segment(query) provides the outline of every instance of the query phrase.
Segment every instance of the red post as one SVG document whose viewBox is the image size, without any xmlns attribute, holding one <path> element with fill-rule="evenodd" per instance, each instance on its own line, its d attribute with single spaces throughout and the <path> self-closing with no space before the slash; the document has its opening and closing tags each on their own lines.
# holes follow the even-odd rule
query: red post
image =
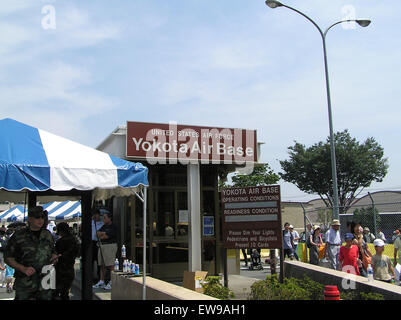
<svg viewBox="0 0 401 320">
<path fill-rule="evenodd" d="M 340 300 L 340 294 L 337 288 L 337 286 L 326 285 L 325 287 L 324 296 L 324 300 Z"/>
</svg>

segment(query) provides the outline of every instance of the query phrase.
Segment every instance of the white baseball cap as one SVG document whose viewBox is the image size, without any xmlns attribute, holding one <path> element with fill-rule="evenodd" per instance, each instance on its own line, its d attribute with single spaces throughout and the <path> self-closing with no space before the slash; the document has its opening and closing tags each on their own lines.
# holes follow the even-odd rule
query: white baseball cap
<svg viewBox="0 0 401 320">
<path fill-rule="evenodd" d="M 376 248 L 376 246 L 379 247 L 384 247 L 385 245 L 384 241 L 380 239 L 375 239 L 373 243 Z"/>
</svg>

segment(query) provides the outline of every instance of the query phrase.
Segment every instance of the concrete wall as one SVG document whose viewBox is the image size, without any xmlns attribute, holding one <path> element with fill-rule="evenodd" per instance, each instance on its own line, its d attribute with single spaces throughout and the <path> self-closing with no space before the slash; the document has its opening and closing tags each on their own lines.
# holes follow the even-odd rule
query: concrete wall
<svg viewBox="0 0 401 320">
<path fill-rule="evenodd" d="M 401 287 L 375 280 L 370 283 L 366 277 L 356 276 L 343 272 L 296 261 L 284 261 L 284 277 L 288 278 L 293 277 L 301 279 L 306 276 L 313 280 L 325 285 L 336 285 L 340 290 L 345 289 L 342 284 L 349 285 L 353 280 L 355 283 L 355 289 L 360 291 L 376 293 L 382 294 L 386 300 L 401 300 Z"/>
<path fill-rule="evenodd" d="M 219 300 L 212 297 L 187 289 L 167 282 L 150 277 L 146 277 L 146 299 L 149 300 Z M 122 275 L 119 273 L 112 272 L 112 281 L 111 300 L 142 300 L 143 284 L 143 277 L 129 277 Z"/>
</svg>

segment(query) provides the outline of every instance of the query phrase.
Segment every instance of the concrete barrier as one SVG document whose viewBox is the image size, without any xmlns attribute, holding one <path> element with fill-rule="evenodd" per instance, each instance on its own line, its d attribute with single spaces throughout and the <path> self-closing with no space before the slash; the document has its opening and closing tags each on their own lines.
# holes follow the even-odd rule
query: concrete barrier
<svg viewBox="0 0 401 320">
<path fill-rule="evenodd" d="M 381 281 L 373 280 L 371 283 L 367 278 L 359 276 L 355 276 L 342 271 L 338 271 L 310 264 L 297 261 L 284 261 L 284 277 L 289 278 L 293 277 L 301 279 L 306 276 L 315 281 L 325 285 L 336 285 L 339 290 L 354 289 L 359 291 L 377 293 L 382 294 L 386 300 L 401 300 L 401 287 L 393 284 L 389 284 Z"/>
<path fill-rule="evenodd" d="M 146 300 L 219 300 L 217 299 L 170 283 L 164 281 L 147 276 L 146 279 Z M 112 272 L 112 281 L 111 300 L 142 300 L 143 284 L 143 277 L 130 277 L 121 273 Z"/>
</svg>

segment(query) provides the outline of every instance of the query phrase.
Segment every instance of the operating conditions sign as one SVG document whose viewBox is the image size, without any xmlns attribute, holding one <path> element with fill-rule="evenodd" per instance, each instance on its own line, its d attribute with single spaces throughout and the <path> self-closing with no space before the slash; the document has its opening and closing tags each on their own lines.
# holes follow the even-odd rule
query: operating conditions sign
<svg viewBox="0 0 401 320">
<path fill-rule="evenodd" d="M 226 188 L 221 191 L 221 196 L 223 215 L 223 239 L 224 247 L 232 249 L 263 248 L 269 248 L 274 249 L 282 247 L 281 207 L 280 188 L 279 184 L 271 186 L 246 187 L 242 188 Z"/>
</svg>

